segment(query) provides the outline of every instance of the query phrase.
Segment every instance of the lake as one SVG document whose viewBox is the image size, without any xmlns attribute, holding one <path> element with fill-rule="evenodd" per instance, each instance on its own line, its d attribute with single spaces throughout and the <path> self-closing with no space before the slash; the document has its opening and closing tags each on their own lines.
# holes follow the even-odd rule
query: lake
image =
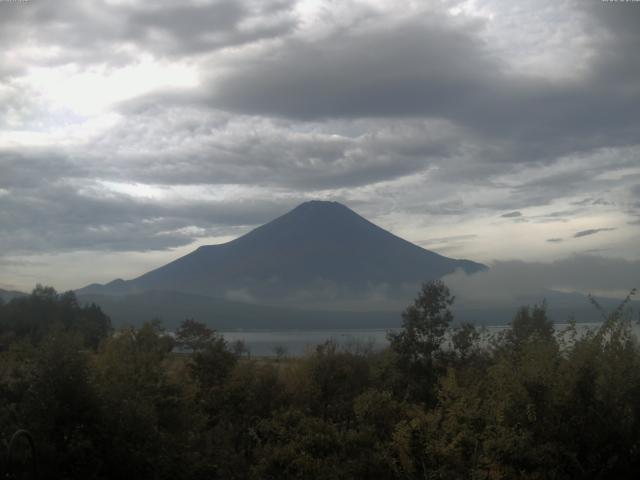
<svg viewBox="0 0 640 480">
<path fill-rule="evenodd" d="M 282 348 L 285 356 L 298 356 L 306 353 L 328 340 L 332 340 L 340 346 L 348 348 L 370 347 L 374 349 L 384 349 L 388 344 L 386 333 L 397 329 L 333 329 L 331 330 L 258 330 L 224 331 L 220 332 L 230 344 L 239 340 L 244 342 L 252 356 L 276 356 L 276 349 Z M 577 325 L 579 331 L 598 327 L 601 323 L 581 323 Z M 495 333 L 504 330 L 509 326 L 500 325 L 485 327 L 489 333 Z M 566 328 L 567 324 L 560 323 L 555 324 L 556 332 Z M 640 336 L 640 327 L 634 323 L 635 334 Z"/>
</svg>

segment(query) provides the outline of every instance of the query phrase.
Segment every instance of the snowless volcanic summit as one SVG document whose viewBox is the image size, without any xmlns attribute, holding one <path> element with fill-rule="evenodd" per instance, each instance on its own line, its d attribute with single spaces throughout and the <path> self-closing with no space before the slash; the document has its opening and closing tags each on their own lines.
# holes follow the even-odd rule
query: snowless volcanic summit
<svg viewBox="0 0 640 480">
<path fill-rule="evenodd" d="M 302 304 L 309 302 L 388 296 L 393 297 L 407 291 L 414 293 L 421 282 L 438 278 L 458 270 L 471 274 L 488 267 L 468 260 L 451 259 L 410 243 L 375 225 L 340 203 L 323 201 L 310 201 L 230 242 L 224 244 L 204 246 L 183 257 L 129 281 L 116 280 L 105 285 L 94 284 L 79 290 L 81 294 L 101 294 L 118 295 L 151 291 L 172 291 L 262 303 Z"/>
</svg>

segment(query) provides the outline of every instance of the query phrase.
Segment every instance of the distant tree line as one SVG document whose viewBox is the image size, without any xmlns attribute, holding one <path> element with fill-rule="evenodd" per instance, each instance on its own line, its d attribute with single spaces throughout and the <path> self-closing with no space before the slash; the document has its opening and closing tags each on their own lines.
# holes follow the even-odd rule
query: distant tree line
<svg viewBox="0 0 640 480">
<path fill-rule="evenodd" d="M 20 428 L 30 431 L 37 447 L 40 477 L 55 479 L 428 479 L 631 479 L 640 475 L 640 350 L 625 303 L 609 315 L 597 329 L 580 334 L 574 323 L 557 333 L 543 306 L 524 307 L 515 314 L 510 330 L 492 335 L 463 323 L 454 325 L 450 308 L 454 300 L 445 284 L 437 281 L 424 284 L 414 303 L 404 311 L 402 329 L 389 335 L 390 347 L 380 352 L 365 347 L 344 349 L 328 341 L 304 357 L 271 359 L 243 357 L 241 346 L 231 347 L 218 333 L 196 320 L 186 320 L 174 336 L 167 335 L 158 320 L 113 331 L 108 317 L 96 306 L 80 306 L 72 293 L 59 294 L 50 288 L 37 287 L 30 296 L 0 305 L 0 443 Z"/>
</svg>

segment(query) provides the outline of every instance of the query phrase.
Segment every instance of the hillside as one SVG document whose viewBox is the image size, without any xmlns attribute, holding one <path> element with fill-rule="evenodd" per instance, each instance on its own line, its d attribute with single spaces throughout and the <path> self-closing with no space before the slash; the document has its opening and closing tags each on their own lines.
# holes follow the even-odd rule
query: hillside
<svg viewBox="0 0 640 480">
<path fill-rule="evenodd" d="M 7 302 L 15 298 L 26 296 L 27 294 L 22 292 L 16 291 L 12 291 L 8 290 L 0 289 L 0 300 Z"/>
</svg>

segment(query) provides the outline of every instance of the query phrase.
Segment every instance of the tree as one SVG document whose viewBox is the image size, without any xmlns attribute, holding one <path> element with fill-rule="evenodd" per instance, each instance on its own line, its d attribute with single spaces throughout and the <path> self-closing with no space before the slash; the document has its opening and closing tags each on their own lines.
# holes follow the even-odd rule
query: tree
<svg viewBox="0 0 640 480">
<path fill-rule="evenodd" d="M 239 357 L 246 353 L 250 358 L 250 350 L 247 346 L 245 342 L 242 340 L 238 339 L 233 342 L 231 346 L 231 347 L 232 352 Z"/>
<path fill-rule="evenodd" d="M 311 411 L 325 421 L 342 422 L 348 423 L 353 418 L 353 400 L 368 386 L 370 374 L 367 360 L 365 356 L 337 350 L 339 345 L 330 340 L 316 347 L 316 351 L 306 359 L 300 371 L 305 378 L 306 382 L 305 388 L 302 393 L 303 404 Z"/>
<path fill-rule="evenodd" d="M 408 394 L 418 400 L 429 402 L 435 400 L 433 389 L 437 376 L 434 366 L 434 361 L 444 340 L 445 334 L 453 318 L 450 308 L 454 301 L 449 289 L 442 281 L 436 280 L 423 284 L 418 296 L 413 303 L 402 314 L 403 322 L 402 329 L 398 332 L 389 332 L 388 337 L 391 348 L 397 357 L 398 367 L 404 375 L 404 387 Z"/>
<path fill-rule="evenodd" d="M 111 334 L 111 322 L 108 316 L 104 314 L 100 308 L 94 304 L 87 306 L 81 306 L 78 301 L 74 292 L 70 291 L 59 295 L 54 288 L 38 285 L 29 296 L 14 299 L 4 306 L 0 318 L 0 334 L 21 339 L 27 339 L 35 345 L 41 343 L 49 333 L 55 330 L 80 334 L 85 347 L 89 347 L 95 350 L 100 342 Z"/>
<path fill-rule="evenodd" d="M 101 401 L 101 415 L 105 420 L 101 430 L 101 441 L 97 448 L 105 459 L 103 478 L 179 478 L 192 467 L 184 458 L 191 453 L 193 436 L 189 428 L 193 410 L 186 407 L 181 385 L 169 376 L 173 340 L 164 332 L 158 320 L 144 323 L 138 330 L 130 327 L 122 329 L 104 343 L 94 360 L 93 381 Z"/>
<path fill-rule="evenodd" d="M 276 361 L 281 361 L 286 355 L 287 354 L 287 350 L 285 346 L 281 345 L 276 345 L 272 350 L 273 352 L 276 356 Z"/>
<path fill-rule="evenodd" d="M 473 324 L 465 322 L 455 328 L 451 338 L 454 351 L 460 360 L 463 362 L 474 352 L 474 348 L 478 349 L 478 342 L 480 338 L 480 334 Z"/>
<path fill-rule="evenodd" d="M 223 337 L 214 333 L 207 343 L 198 351 L 193 354 L 190 361 L 189 366 L 192 376 L 202 390 L 203 394 L 207 394 L 210 390 L 220 386 L 226 381 L 238 360 L 238 356 L 228 349 L 227 343 Z"/>
<path fill-rule="evenodd" d="M 552 339 L 554 333 L 553 322 L 548 318 L 546 308 L 546 301 L 540 305 L 534 305 L 531 309 L 529 306 L 521 307 L 516 314 L 511 324 L 511 328 L 507 333 L 507 339 L 516 347 L 523 345 L 526 342 L 534 339 L 548 341 Z"/>
<path fill-rule="evenodd" d="M 190 350 L 195 353 L 203 349 L 210 343 L 216 333 L 204 324 L 193 319 L 185 319 L 176 331 L 176 340 L 179 346 Z"/>
<path fill-rule="evenodd" d="M 44 339 L 35 352 L 29 383 L 29 387 L 20 406 L 20 414 L 25 425 L 37 439 L 40 461 L 45 465 L 50 478 L 73 478 L 73 473 L 81 472 L 85 468 L 90 471 L 95 470 L 100 463 L 95 445 L 100 430 L 99 400 L 90 381 L 90 373 L 87 355 L 82 350 L 82 340 L 78 334 L 66 333 L 62 331 L 54 331 Z"/>
</svg>

